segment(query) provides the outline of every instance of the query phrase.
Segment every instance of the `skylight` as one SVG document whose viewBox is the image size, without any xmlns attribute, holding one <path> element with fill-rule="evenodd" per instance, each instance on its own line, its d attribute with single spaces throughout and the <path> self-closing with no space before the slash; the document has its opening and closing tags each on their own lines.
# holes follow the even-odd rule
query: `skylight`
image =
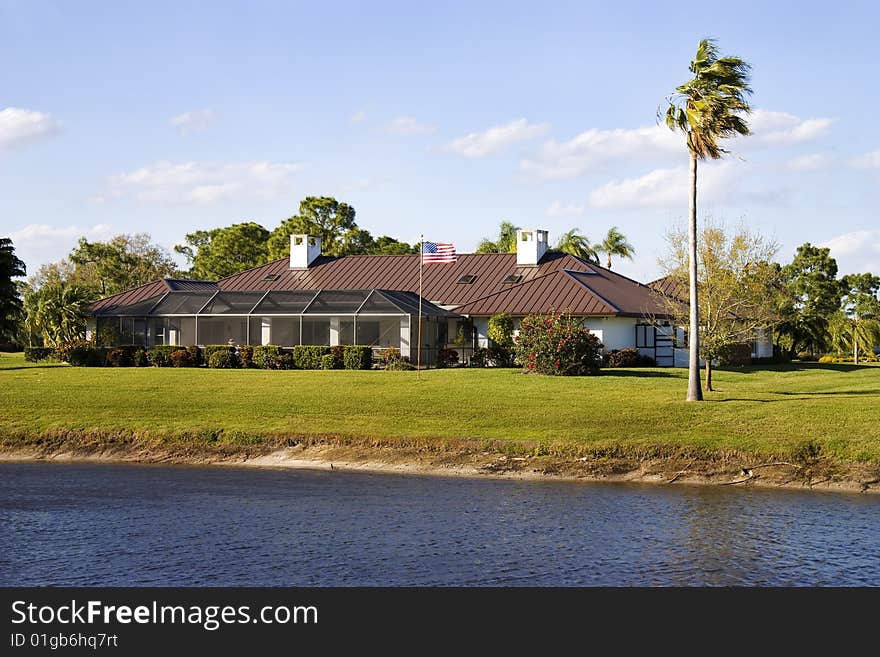
<svg viewBox="0 0 880 657">
<path fill-rule="evenodd" d="M 470 284 L 474 283 L 477 278 L 477 275 L 465 275 L 460 277 L 457 281 L 458 284 Z"/>
<path fill-rule="evenodd" d="M 511 274 L 505 278 L 502 282 L 504 284 L 517 284 L 521 282 L 524 276 L 517 274 Z"/>
<path fill-rule="evenodd" d="M 275 281 L 279 279 L 281 275 L 277 274 L 268 274 L 264 276 L 263 280 L 266 281 Z"/>
</svg>

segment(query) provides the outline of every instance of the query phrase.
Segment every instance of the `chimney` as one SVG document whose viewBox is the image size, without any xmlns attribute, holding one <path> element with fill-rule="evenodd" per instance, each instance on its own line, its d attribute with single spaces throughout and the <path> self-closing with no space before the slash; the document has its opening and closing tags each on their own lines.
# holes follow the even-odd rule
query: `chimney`
<svg viewBox="0 0 880 657">
<path fill-rule="evenodd" d="M 307 235 L 290 235 L 290 269 L 307 269 L 321 253 L 321 238 Z"/>
<path fill-rule="evenodd" d="M 516 239 L 516 253 L 518 266 L 537 266 L 548 249 L 548 231 L 544 230 L 526 229 L 518 229 Z"/>
</svg>

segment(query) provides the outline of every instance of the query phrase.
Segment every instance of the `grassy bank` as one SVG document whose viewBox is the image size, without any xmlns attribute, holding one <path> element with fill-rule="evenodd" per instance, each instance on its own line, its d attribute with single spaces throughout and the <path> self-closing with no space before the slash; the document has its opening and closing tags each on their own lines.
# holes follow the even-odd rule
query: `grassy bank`
<svg viewBox="0 0 880 657">
<path fill-rule="evenodd" d="M 515 370 L 435 370 L 423 372 L 419 380 L 414 372 L 352 371 L 285 371 L 127 368 L 76 368 L 54 364 L 28 365 L 20 355 L 1 354 L 0 359 L 0 444 L 10 446 L 76 439 L 154 440 L 160 443 L 201 441 L 215 446 L 230 445 L 273 446 L 306 440 L 342 440 L 361 444 L 422 446 L 484 443 L 537 453 L 618 455 L 644 457 L 736 452 L 792 459 L 820 456 L 850 462 L 880 462 L 880 430 L 876 427 L 880 397 L 880 367 L 808 364 L 767 369 L 719 370 L 715 376 L 717 392 L 707 394 L 707 403 L 684 403 L 685 371 L 666 369 L 605 370 L 600 377 L 554 378 L 524 375 Z"/>
</svg>

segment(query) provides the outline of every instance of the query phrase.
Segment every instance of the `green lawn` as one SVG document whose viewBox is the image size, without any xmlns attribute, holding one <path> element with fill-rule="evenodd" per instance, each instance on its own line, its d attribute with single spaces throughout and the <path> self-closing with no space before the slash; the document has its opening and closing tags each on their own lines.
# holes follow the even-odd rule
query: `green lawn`
<svg viewBox="0 0 880 657">
<path fill-rule="evenodd" d="M 525 375 L 516 370 L 432 370 L 421 373 L 372 371 L 284 371 L 130 368 L 77 368 L 53 364 L 35 366 L 24 362 L 21 355 L 0 354 L 0 438 L 7 441 L 72 430 L 84 432 L 128 431 L 158 437 L 217 433 L 241 437 L 335 435 L 380 438 L 465 438 L 538 441 L 556 447 L 583 449 L 614 447 L 643 452 L 653 447 L 742 451 L 789 455 L 809 441 L 821 447 L 822 454 L 848 460 L 880 460 L 880 367 L 814 364 L 767 369 L 721 370 L 715 373 L 717 392 L 708 393 L 705 404 L 685 403 L 686 371 L 668 369 L 613 369 L 597 377 L 559 378 Z"/>
</svg>

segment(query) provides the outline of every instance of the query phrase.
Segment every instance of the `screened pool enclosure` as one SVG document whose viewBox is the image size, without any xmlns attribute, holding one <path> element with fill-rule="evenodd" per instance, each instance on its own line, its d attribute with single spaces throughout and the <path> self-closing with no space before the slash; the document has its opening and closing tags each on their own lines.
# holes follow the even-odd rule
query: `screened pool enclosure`
<svg viewBox="0 0 880 657">
<path fill-rule="evenodd" d="M 215 344 L 296 346 L 301 345 L 368 345 L 376 348 L 397 347 L 404 356 L 415 357 L 419 303 L 419 296 L 413 292 L 374 290 L 222 291 L 169 291 L 163 295 L 125 306 L 106 307 L 96 311 L 94 329 L 99 336 L 111 334 L 117 344 L 156 345 L 204 345 Z M 422 351 L 427 363 L 433 360 L 432 354 L 446 342 L 448 319 L 460 316 L 423 300 L 422 305 Z"/>
</svg>

